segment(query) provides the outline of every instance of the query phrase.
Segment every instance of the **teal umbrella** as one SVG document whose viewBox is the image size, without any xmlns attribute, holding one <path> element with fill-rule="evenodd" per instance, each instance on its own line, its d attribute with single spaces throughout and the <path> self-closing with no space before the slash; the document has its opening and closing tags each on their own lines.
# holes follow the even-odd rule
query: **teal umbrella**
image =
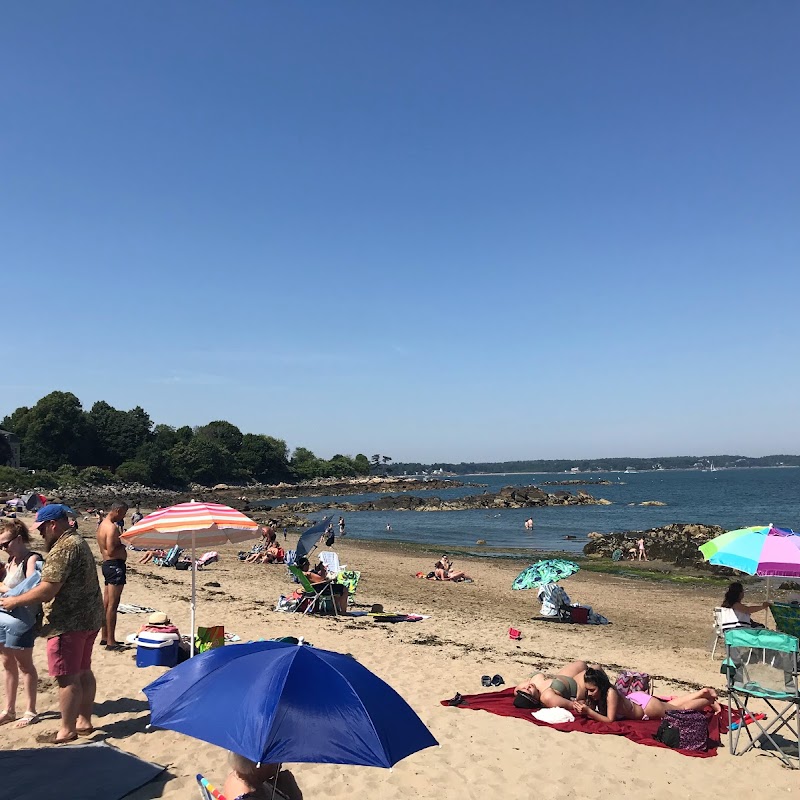
<svg viewBox="0 0 800 800">
<path fill-rule="evenodd" d="M 580 568 L 577 563 L 561 559 L 547 559 L 539 561 L 527 568 L 516 577 L 512 585 L 512 589 L 517 590 L 536 588 L 551 583 L 555 583 L 576 573 Z"/>
</svg>

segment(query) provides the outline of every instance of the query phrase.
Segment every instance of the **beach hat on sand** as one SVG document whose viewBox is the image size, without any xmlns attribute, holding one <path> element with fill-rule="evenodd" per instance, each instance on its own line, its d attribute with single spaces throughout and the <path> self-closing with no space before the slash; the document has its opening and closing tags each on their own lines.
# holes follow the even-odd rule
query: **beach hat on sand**
<svg viewBox="0 0 800 800">
<path fill-rule="evenodd" d="M 149 616 L 148 621 L 148 625 L 164 625 L 169 624 L 170 621 L 168 616 L 162 612 L 155 612 Z"/>
<path fill-rule="evenodd" d="M 376 603 L 377 604 L 373 604 L 370 610 L 370 613 L 375 614 L 380 614 L 384 612 L 384 608 L 382 604 Z"/>
</svg>

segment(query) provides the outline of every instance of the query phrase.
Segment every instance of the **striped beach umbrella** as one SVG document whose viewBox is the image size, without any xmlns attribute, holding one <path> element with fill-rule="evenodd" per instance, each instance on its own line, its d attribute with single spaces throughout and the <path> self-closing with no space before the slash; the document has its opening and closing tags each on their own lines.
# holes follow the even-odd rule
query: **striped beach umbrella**
<svg viewBox="0 0 800 800">
<path fill-rule="evenodd" d="M 555 583 L 574 574 L 580 570 L 579 565 L 574 562 L 561 559 L 545 559 L 537 562 L 524 570 L 516 577 L 512 585 L 512 590 L 519 590 L 535 588 L 551 583 Z"/>
<path fill-rule="evenodd" d="M 194 655 L 196 602 L 196 546 L 202 547 L 240 542 L 255 538 L 259 535 L 259 525 L 244 514 L 224 504 L 196 502 L 192 501 L 157 510 L 145 517 L 120 536 L 128 544 L 153 548 L 168 549 L 173 546 L 192 547 L 191 573 L 191 650 Z"/>
<path fill-rule="evenodd" d="M 704 559 L 713 565 L 724 566 L 752 575 L 767 577 L 800 578 L 800 535 L 789 529 L 782 529 L 769 525 L 744 528 L 726 532 L 699 547 Z"/>
</svg>

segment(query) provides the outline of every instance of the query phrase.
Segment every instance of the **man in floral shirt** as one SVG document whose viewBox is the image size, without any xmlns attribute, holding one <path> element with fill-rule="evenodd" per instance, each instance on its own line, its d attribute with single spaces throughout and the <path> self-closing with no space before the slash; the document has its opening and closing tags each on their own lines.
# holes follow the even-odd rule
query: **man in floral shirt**
<svg viewBox="0 0 800 800">
<path fill-rule="evenodd" d="M 80 736 L 90 735 L 94 730 L 91 719 L 97 682 L 91 669 L 92 648 L 104 618 L 103 602 L 94 558 L 90 549 L 79 533 L 70 526 L 69 516 L 72 512 L 66 505 L 52 504 L 40 508 L 32 527 L 37 529 L 45 541 L 48 554 L 41 576 L 41 583 L 35 588 L 19 596 L 0 600 L 0 605 L 7 609 L 38 602 L 46 604 L 45 626 L 41 634 L 47 637 L 47 652 L 49 673 L 58 682 L 61 723 L 59 730 L 38 735 L 35 740 L 44 744 L 58 744 L 76 740 Z"/>
</svg>

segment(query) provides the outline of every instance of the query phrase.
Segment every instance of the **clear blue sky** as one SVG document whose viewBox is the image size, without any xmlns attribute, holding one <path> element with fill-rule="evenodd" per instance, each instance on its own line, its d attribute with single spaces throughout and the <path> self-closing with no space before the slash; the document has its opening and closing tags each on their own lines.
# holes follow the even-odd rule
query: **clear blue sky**
<svg viewBox="0 0 800 800">
<path fill-rule="evenodd" d="M 0 29 L 0 257 L 5 287 L 2 351 L 5 365 L 0 416 L 55 389 L 74 391 L 87 407 L 100 398 L 124 409 L 141 404 L 158 423 L 201 424 L 218 417 L 319 453 L 385 453 L 397 460 L 473 460 L 733 452 L 751 454 L 799 451 L 800 129 L 797 42 L 800 5 L 784 2 L 594 2 L 371 2 L 51 2 L 6 4 Z"/>
</svg>

